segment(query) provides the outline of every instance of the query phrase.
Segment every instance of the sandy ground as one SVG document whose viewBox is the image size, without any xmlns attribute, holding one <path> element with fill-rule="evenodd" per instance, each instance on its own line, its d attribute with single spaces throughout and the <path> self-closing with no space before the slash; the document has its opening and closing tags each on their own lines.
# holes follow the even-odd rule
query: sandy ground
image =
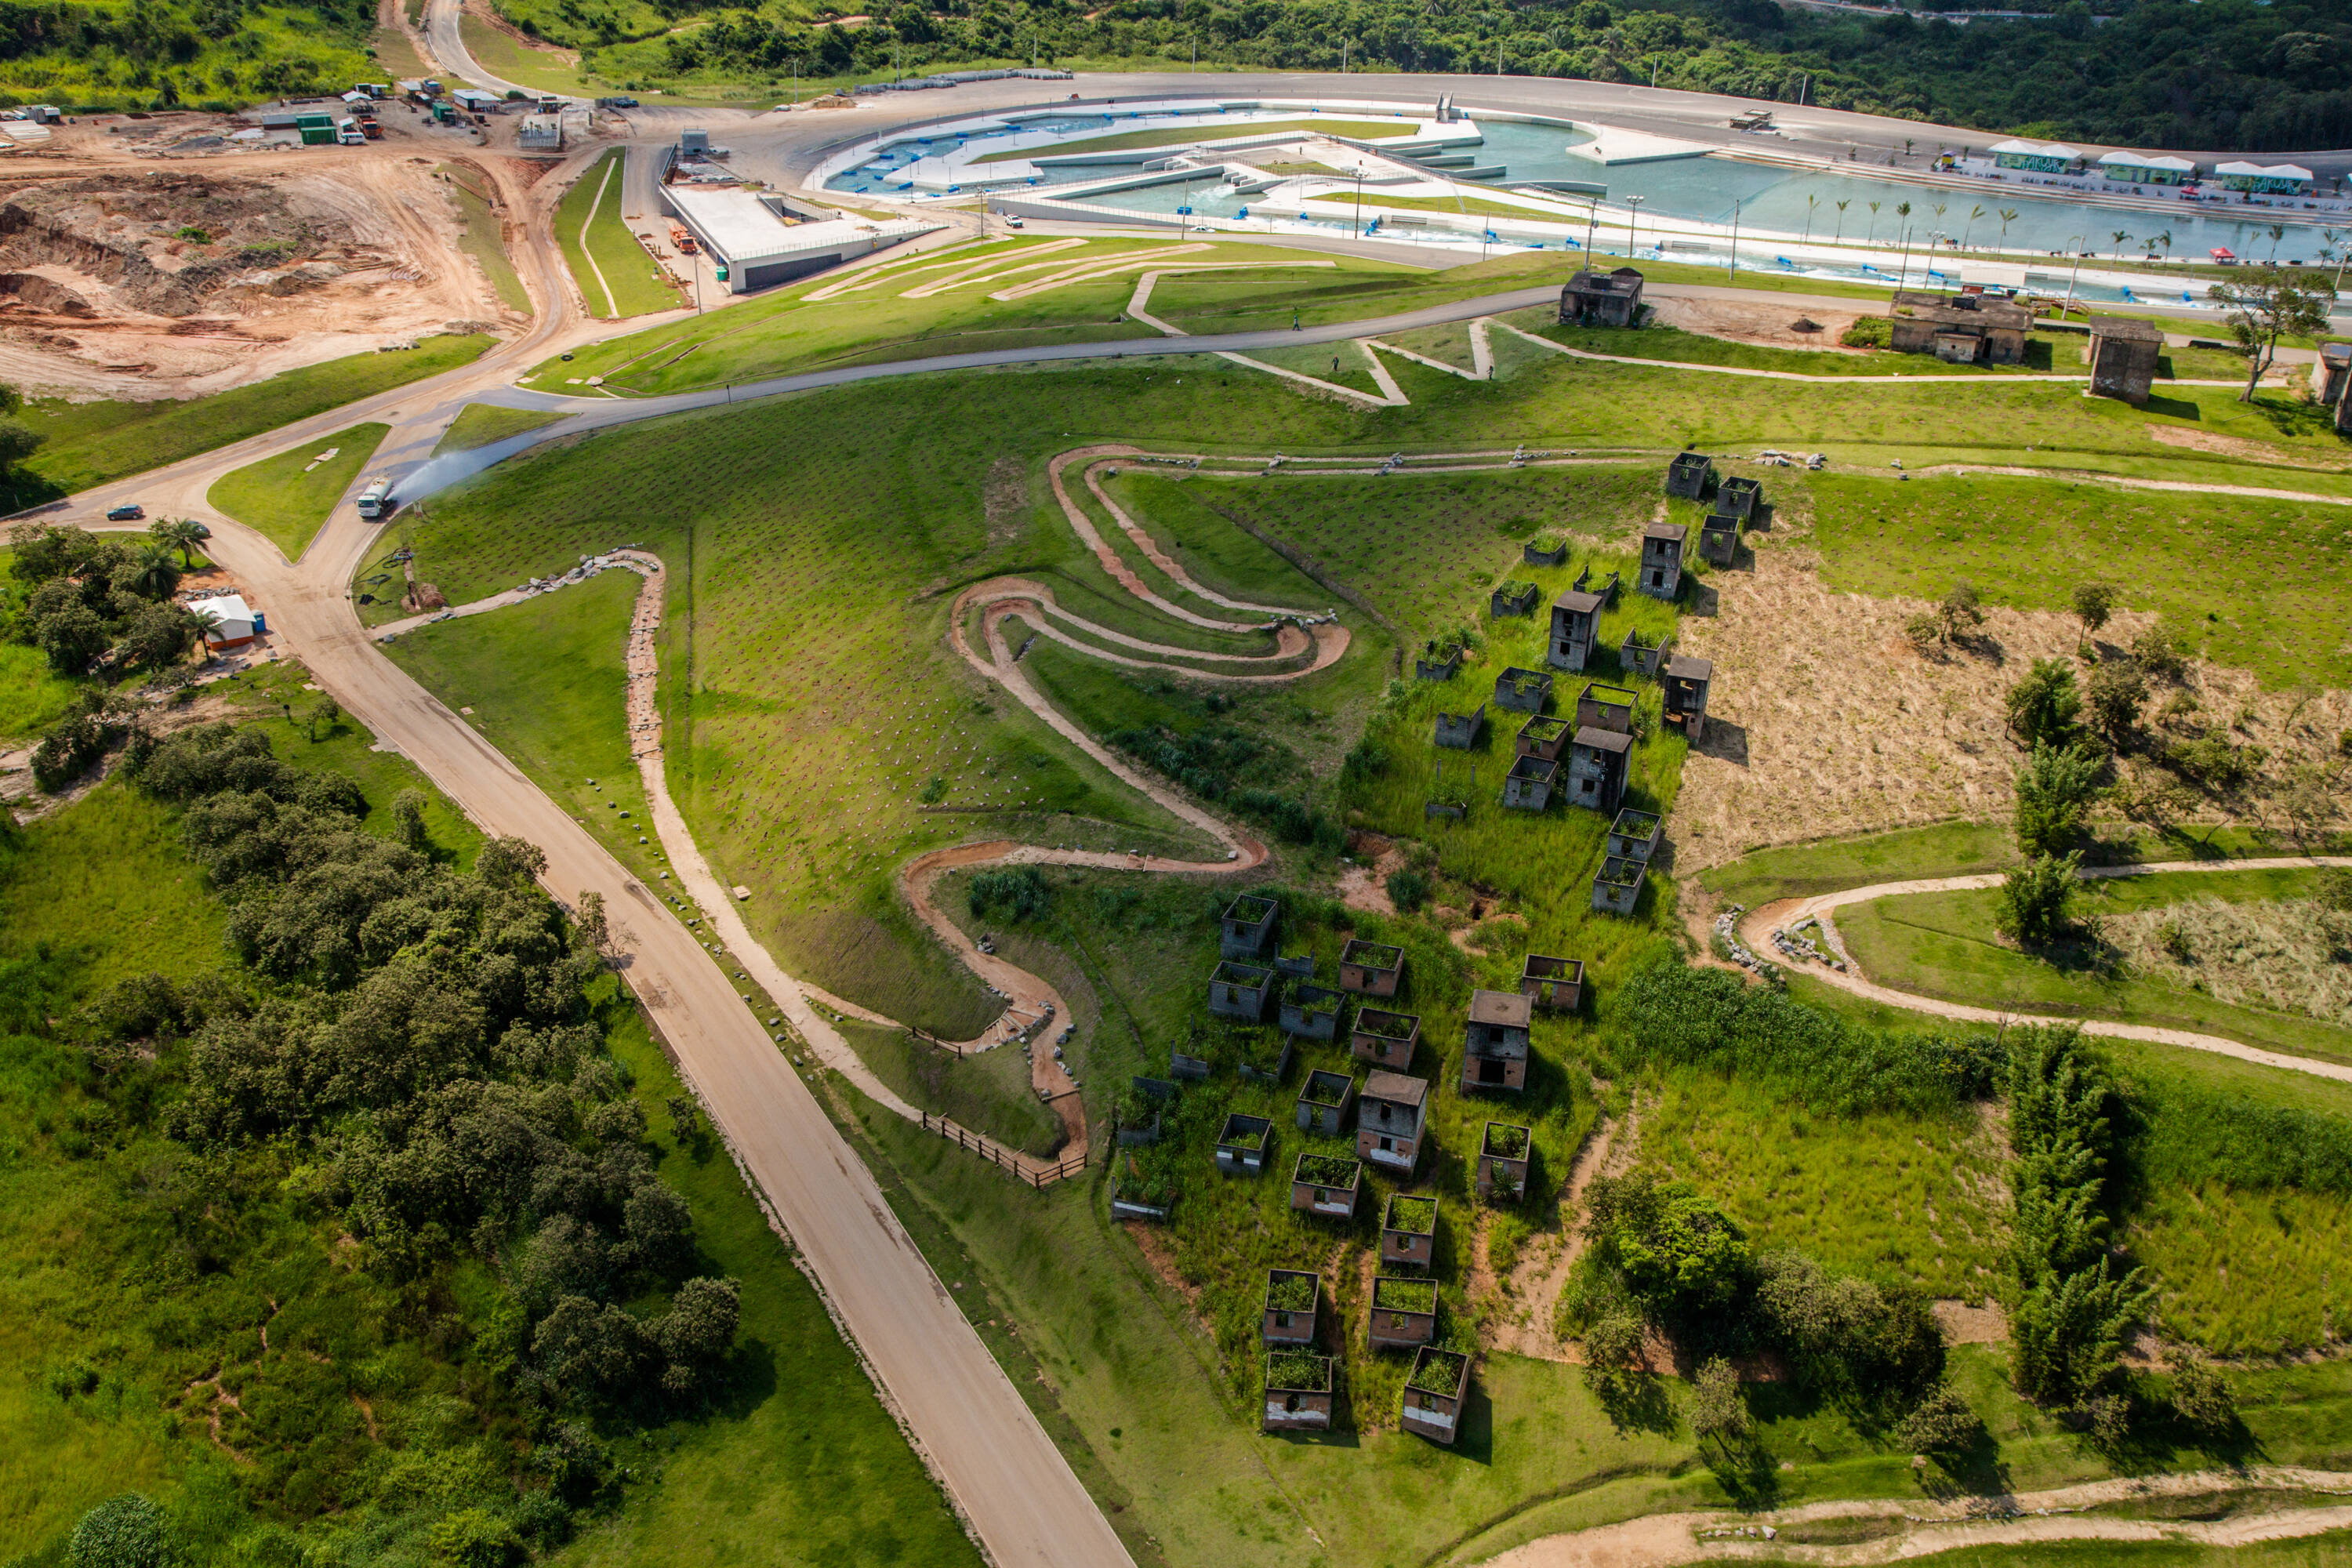
<svg viewBox="0 0 2352 1568">
<path fill-rule="evenodd" d="M 1682 869 L 1705 868 L 1759 847 L 1952 819 L 2006 816 L 2021 753 L 2006 731 L 2004 693 L 2035 658 L 2074 658 L 2079 626 L 2070 616 L 1991 609 L 1972 645 L 1936 658 L 1916 653 L 1902 633 L 1905 621 L 1930 605 L 1924 601 L 1837 593 L 1823 584 L 1811 550 L 1762 534 L 1746 569 L 1717 574 L 1702 595 L 1700 613 L 1685 616 L 1679 651 L 1713 658 L 1719 672 L 1702 742 L 1688 758 L 1669 829 Z M 2252 714 L 2232 738 L 2271 749 L 2267 782 L 2234 810 L 2132 760 L 2123 766 L 2169 821 L 2284 820 L 2280 795 L 2296 765 L 2328 763 L 2338 733 L 2352 724 L 2352 692 L 2263 692 L 2246 672 L 2200 663 L 2188 675 L 2206 719 L 2221 722 L 2247 708 Z M 2101 632 L 2103 648 L 2119 653 L 2154 617 L 2124 613 Z"/>
<path fill-rule="evenodd" d="M 1839 336 L 1860 318 L 1861 311 L 1825 311 L 1818 308 L 1801 309 L 1766 295 L 1749 301 L 1654 295 L 1645 300 L 1658 322 L 1687 331 L 1738 342 L 1773 346 L 1814 349 L 1846 357 L 1866 357 L 1871 351 L 1843 348 Z M 1801 318 L 1816 323 L 1821 330 L 1806 333 L 1793 324 Z"/>
<path fill-rule="evenodd" d="M 320 362 L 447 331 L 480 331 L 520 321 L 500 304 L 478 264 L 460 250 L 461 218 L 435 167 L 446 161 L 468 165 L 474 189 L 499 194 L 503 185 L 488 165 L 509 163 L 458 143 L 425 141 L 387 115 L 388 139 L 366 146 L 163 162 L 131 158 L 101 138 L 71 143 L 37 166 L 12 165 L 0 177 L 0 199 L 47 220 L 16 226 L 0 244 L 0 379 L 37 394 L 146 400 L 211 393 Z M 246 265 L 254 240 L 294 235 L 291 253 Z M 203 279 L 190 296 L 162 300 L 159 280 Z M 181 237 L 187 226 L 214 234 L 210 245 Z M 67 186 L 103 186 L 69 198 Z"/>
</svg>

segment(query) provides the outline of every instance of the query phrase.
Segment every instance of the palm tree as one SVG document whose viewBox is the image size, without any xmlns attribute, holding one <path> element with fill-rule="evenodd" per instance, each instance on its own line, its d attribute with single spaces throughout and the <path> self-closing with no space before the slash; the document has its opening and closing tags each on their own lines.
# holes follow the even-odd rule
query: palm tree
<svg viewBox="0 0 2352 1568">
<path fill-rule="evenodd" d="M 1811 221 L 1812 221 L 1814 210 L 1820 199 L 1817 195 L 1809 195 L 1807 199 L 1808 205 L 1808 214 L 1803 233 L 1804 239 L 1809 240 Z"/>
<path fill-rule="evenodd" d="M 193 545 L 209 536 L 209 531 L 205 525 L 188 518 L 163 518 L 152 522 L 148 531 L 152 537 L 163 543 L 175 546 L 180 550 L 184 566 L 193 571 Z"/>
<path fill-rule="evenodd" d="M 2274 265 L 2276 249 L 2283 237 L 2285 231 L 2283 225 L 2272 224 L 2268 230 L 2272 244 L 2269 260 Z"/>
<path fill-rule="evenodd" d="M 2125 244 L 2132 237 L 2127 231 L 2111 231 L 2113 239 L 2116 247 L 2116 254 L 2119 260 L 2123 259 Z"/>
<path fill-rule="evenodd" d="M 1879 201 L 1871 201 L 1866 204 L 1872 216 L 1868 234 L 1866 237 L 1866 244 L 1874 242 L 1874 224 L 1875 215 L 1881 205 Z"/>
<path fill-rule="evenodd" d="M 1968 240 L 1974 222 L 1985 216 L 1984 209 L 1979 205 L 1973 205 L 1964 228 L 1961 248 L 1965 252 L 1968 247 Z"/>
<path fill-rule="evenodd" d="M 135 590 L 157 601 L 167 598 L 176 587 L 181 576 L 180 567 L 173 562 L 170 542 L 154 539 L 142 546 L 134 559 L 131 583 Z"/>
<path fill-rule="evenodd" d="M 2147 242 L 2158 252 L 2168 253 L 2174 239 L 2168 229 L 2154 237 Z"/>
<path fill-rule="evenodd" d="M 2000 241 L 2000 247 L 2005 250 L 2005 239 L 2007 227 L 2020 216 L 2016 209 L 2000 209 L 1998 215 L 2001 220 Z"/>
<path fill-rule="evenodd" d="M 1851 198 L 1838 201 L 1834 204 L 1839 214 L 1833 244 L 1842 240 L 1843 216 L 1850 203 Z"/>
</svg>

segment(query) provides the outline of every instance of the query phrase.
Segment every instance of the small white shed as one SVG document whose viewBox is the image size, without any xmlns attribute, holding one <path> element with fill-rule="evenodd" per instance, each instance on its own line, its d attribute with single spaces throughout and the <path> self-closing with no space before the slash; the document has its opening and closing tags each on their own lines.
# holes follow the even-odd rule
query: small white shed
<svg viewBox="0 0 2352 1568">
<path fill-rule="evenodd" d="M 205 625 L 205 637 L 209 648 L 216 652 L 248 646 L 261 629 L 260 618 L 239 595 L 228 595 L 197 602 L 190 607 Z"/>
</svg>

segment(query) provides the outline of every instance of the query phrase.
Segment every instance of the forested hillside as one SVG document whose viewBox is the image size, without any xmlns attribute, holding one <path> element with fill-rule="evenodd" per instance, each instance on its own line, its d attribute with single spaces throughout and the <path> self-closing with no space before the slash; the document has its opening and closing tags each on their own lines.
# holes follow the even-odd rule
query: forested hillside
<svg viewBox="0 0 2352 1568">
<path fill-rule="evenodd" d="M 300 5 L 260 5 L 243 0 L 138 0 L 33 4 L 0 3 L 0 104 L 50 102 L 72 111 L 103 109 L 152 109 L 185 105 L 226 109 L 285 96 L 348 89 L 354 81 L 378 75 L 366 50 L 376 16 L 370 0 L 311 0 Z"/>
<path fill-rule="evenodd" d="M 2050 20 L 1951 25 L 1936 13 L 1963 7 L 1955 0 L 1931 0 L 1936 10 L 1874 16 L 1786 9 L 1769 0 L 1657 0 L 1639 8 L 1607 0 L 1492 7 L 1449 0 L 1125 0 L 1107 6 L 963 1 L 881 8 L 848 27 L 814 20 L 801 4 L 710 8 L 698 26 L 689 3 L 500 0 L 500 8 L 530 32 L 587 54 L 589 67 L 611 79 L 719 81 L 859 75 L 915 69 L 1042 59 L 1074 66 L 1188 60 L 1196 43 L 1202 66 L 1297 69 L 1359 68 L 1494 73 L 1591 79 L 1666 85 L 1793 101 L 1808 76 L 1812 102 L 2011 132 L 2146 145 L 2283 151 L 2352 143 L 2352 100 L 2341 74 L 2352 56 L 2352 17 L 2343 5 L 2253 5 L 2251 0 L 2159 0 L 2139 5 L 2102 0 L 2105 16 L 2070 0 Z"/>
</svg>

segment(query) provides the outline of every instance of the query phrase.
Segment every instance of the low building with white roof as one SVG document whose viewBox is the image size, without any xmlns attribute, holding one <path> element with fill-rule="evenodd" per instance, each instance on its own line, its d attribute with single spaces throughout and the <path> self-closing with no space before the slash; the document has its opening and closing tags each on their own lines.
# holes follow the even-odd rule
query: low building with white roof
<svg viewBox="0 0 2352 1568">
<path fill-rule="evenodd" d="M 249 607 L 241 595 L 228 595 L 198 601 L 189 606 L 205 626 L 204 634 L 208 648 L 215 653 L 248 647 L 263 628 L 262 617 Z"/>
<path fill-rule="evenodd" d="M 2198 170 L 2194 161 L 2169 155 L 2153 155 L 2132 151 L 2117 151 L 2102 155 L 2097 161 L 2100 171 L 2109 178 L 2142 184 L 2175 185 L 2194 182 Z"/>
<path fill-rule="evenodd" d="M 1993 144 L 1989 150 L 1997 166 L 2041 173 L 2058 174 L 2075 172 L 2082 163 L 2082 155 L 2076 149 L 2059 143 L 2011 140 Z"/>
<path fill-rule="evenodd" d="M 2308 193 L 2315 177 L 2310 169 L 2290 164 L 2263 166 L 2242 161 L 2219 163 L 2214 170 L 2215 181 L 2228 188 L 2256 194 L 2301 195 Z"/>
<path fill-rule="evenodd" d="M 660 193 L 665 209 L 682 222 L 718 265 L 719 279 L 731 293 L 745 293 L 794 279 L 934 230 L 942 226 L 908 219 L 877 220 L 820 209 L 803 212 L 788 205 L 781 195 L 741 189 L 664 185 Z"/>
</svg>

